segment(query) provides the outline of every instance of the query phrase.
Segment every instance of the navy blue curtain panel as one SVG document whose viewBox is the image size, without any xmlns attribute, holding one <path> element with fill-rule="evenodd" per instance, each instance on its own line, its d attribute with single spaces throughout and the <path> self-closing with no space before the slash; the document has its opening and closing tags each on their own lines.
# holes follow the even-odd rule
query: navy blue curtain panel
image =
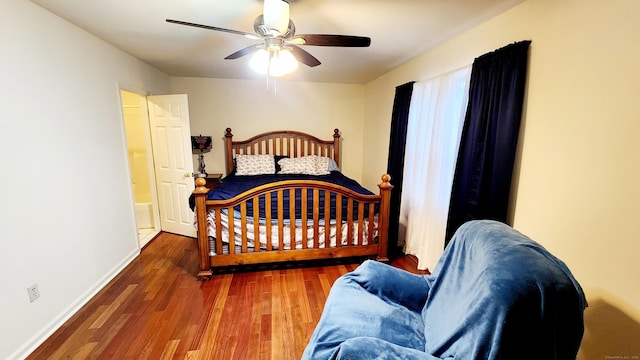
<svg viewBox="0 0 640 360">
<path fill-rule="evenodd" d="M 458 227 L 469 220 L 480 219 L 488 219 L 506 222 L 512 175 L 522 112 L 528 61 L 528 51 L 531 41 L 521 41 L 476 58 L 472 66 L 468 103 L 454 177 L 447 224 L 445 247 Z"/>
<path fill-rule="evenodd" d="M 398 86 L 397 85 L 393 105 L 391 123 L 387 172 L 391 177 L 391 183 L 395 186 L 391 193 L 389 223 L 388 253 L 393 254 L 397 253 L 397 247 L 400 205 L 402 187 L 405 149 L 409 111 L 413 87 L 415 82 L 414 81 Z"/>
</svg>

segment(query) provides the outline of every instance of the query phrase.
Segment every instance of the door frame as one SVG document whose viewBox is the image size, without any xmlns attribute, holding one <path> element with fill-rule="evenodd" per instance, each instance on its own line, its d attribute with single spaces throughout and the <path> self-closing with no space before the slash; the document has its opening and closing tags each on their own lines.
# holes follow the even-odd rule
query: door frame
<svg viewBox="0 0 640 360">
<path fill-rule="evenodd" d="M 147 100 L 148 92 L 143 90 L 120 85 L 118 87 L 118 97 L 121 116 L 120 123 L 122 127 L 122 134 L 125 151 L 125 158 L 127 165 L 127 173 L 129 181 L 129 195 L 135 228 L 135 237 L 140 248 L 147 244 L 141 244 L 137 226 L 138 222 L 136 218 L 135 197 L 131 183 L 132 179 L 131 166 L 129 159 L 126 155 L 128 152 L 126 136 L 126 131 L 124 123 L 124 106 L 122 102 L 122 96 L 121 92 L 124 91 L 137 94 L 140 100 L 141 116 L 142 123 L 143 121 L 145 145 L 147 152 L 147 169 L 149 177 L 152 207 L 152 212 L 155 236 L 162 231 L 160 223 L 159 204 L 157 192 L 155 168 L 153 160 L 153 148 L 151 140 L 149 117 L 147 105 Z"/>
</svg>

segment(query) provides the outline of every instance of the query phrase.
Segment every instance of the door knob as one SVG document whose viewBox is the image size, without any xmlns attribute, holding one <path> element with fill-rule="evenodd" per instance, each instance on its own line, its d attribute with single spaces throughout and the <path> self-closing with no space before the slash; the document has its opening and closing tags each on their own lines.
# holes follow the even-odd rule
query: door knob
<svg viewBox="0 0 640 360">
<path fill-rule="evenodd" d="M 184 177 L 187 178 L 191 177 L 191 174 L 190 173 L 186 173 L 185 172 Z"/>
</svg>

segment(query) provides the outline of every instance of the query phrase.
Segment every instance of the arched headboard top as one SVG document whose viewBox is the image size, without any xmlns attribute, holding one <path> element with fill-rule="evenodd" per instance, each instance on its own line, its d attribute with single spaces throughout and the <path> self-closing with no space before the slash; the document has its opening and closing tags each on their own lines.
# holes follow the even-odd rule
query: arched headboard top
<svg viewBox="0 0 640 360">
<path fill-rule="evenodd" d="M 316 155 L 329 157 L 333 159 L 340 168 L 340 133 L 338 129 L 334 129 L 332 140 L 322 140 L 312 135 L 300 131 L 284 130 L 272 131 L 258 134 L 246 140 L 234 141 L 231 128 L 227 128 L 225 135 L 226 169 L 228 174 L 233 170 L 234 164 L 233 160 L 236 154 L 268 154 L 293 157 L 300 157 L 308 155 Z"/>
</svg>

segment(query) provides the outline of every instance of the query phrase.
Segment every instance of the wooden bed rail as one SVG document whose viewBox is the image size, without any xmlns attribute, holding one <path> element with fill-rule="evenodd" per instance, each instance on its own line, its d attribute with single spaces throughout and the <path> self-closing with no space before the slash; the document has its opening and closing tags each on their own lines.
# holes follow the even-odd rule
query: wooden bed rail
<svg viewBox="0 0 640 360">
<path fill-rule="evenodd" d="M 197 239 L 200 263 L 198 278 L 206 281 L 213 275 L 212 266 L 211 248 L 208 231 L 209 231 L 208 214 L 210 209 L 216 210 L 216 234 L 212 234 L 215 238 L 218 255 L 214 256 L 217 266 L 231 264 L 245 264 L 280 261 L 321 259 L 325 258 L 374 255 L 378 261 L 388 261 L 387 253 L 390 192 L 393 187 L 390 183 L 390 175 L 384 174 L 381 178 L 378 195 L 364 195 L 334 184 L 318 181 L 305 181 L 287 180 L 261 186 L 246 192 L 228 200 L 206 200 L 209 189 L 205 187 L 206 180 L 201 178 L 196 179 L 196 188 L 194 192 L 197 229 Z M 327 221 L 324 225 L 318 225 L 317 218 L 329 218 L 329 211 L 327 206 L 324 214 L 319 213 L 318 198 L 318 191 L 325 191 L 325 201 L 329 202 L 327 194 L 335 194 L 336 202 L 344 200 L 350 204 L 357 203 L 357 219 L 351 219 L 351 207 L 349 207 L 347 220 L 348 232 L 357 224 L 358 233 L 357 246 L 343 246 L 336 240 L 336 247 L 327 246 L 325 237 L 325 247 L 318 248 L 318 239 L 313 239 L 315 243 L 314 247 L 307 248 L 303 241 L 302 249 L 282 250 L 282 220 L 294 220 L 293 214 L 289 219 L 283 219 L 282 209 L 291 206 L 290 210 L 294 209 L 294 200 L 290 199 L 292 205 L 282 204 L 282 199 L 278 197 L 278 219 L 272 218 L 268 209 L 266 225 L 277 220 L 279 225 L 279 236 L 280 246 L 278 250 L 271 249 L 271 238 L 267 242 L 267 250 L 260 250 L 258 243 L 252 253 L 247 253 L 245 233 L 237 235 L 242 237 L 242 248 L 241 253 L 234 254 L 233 246 L 229 246 L 230 254 L 222 255 L 220 216 L 221 209 L 227 209 L 231 214 L 233 207 L 240 206 L 242 210 L 242 218 L 238 220 L 243 228 L 257 226 L 255 222 L 248 221 L 245 211 L 245 202 L 252 202 L 257 208 L 259 196 L 267 196 L 270 202 L 271 193 L 281 194 L 282 191 L 294 191 L 294 189 L 303 189 L 305 201 L 300 203 L 306 203 L 306 193 L 313 193 L 313 214 L 306 214 L 306 207 L 300 208 L 303 213 L 302 228 L 307 230 L 306 219 L 314 219 L 314 232 L 318 232 L 318 226 L 329 226 Z M 362 232 L 366 221 L 373 221 L 372 205 L 378 205 L 377 224 L 377 238 L 375 244 L 370 231 L 368 242 L 364 244 Z M 364 204 L 369 204 L 370 213 L 365 213 Z M 337 218 L 342 218 L 340 209 L 336 208 Z M 230 243 L 234 243 L 232 234 Z M 344 225 L 337 225 L 339 229 Z"/>
</svg>

